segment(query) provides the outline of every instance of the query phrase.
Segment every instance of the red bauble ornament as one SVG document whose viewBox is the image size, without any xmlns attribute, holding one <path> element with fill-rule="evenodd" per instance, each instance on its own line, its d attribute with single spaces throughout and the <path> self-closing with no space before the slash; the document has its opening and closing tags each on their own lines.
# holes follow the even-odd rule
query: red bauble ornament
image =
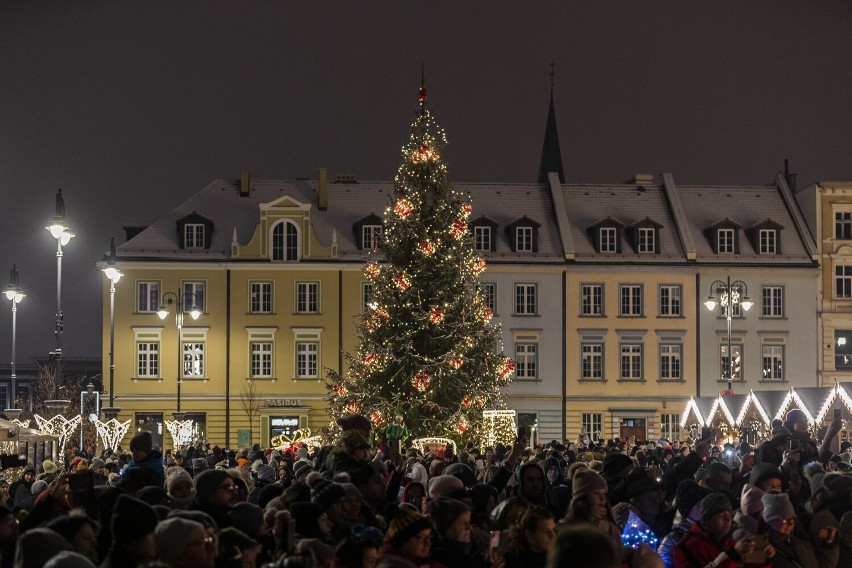
<svg viewBox="0 0 852 568">
<path fill-rule="evenodd" d="M 452 369 L 458 369 L 462 366 L 464 361 L 462 357 L 458 356 L 459 357 L 454 357 L 450 359 L 450 365 Z M 465 397 L 466 399 L 469 397 Z"/>
<path fill-rule="evenodd" d="M 412 385 L 417 391 L 421 392 L 425 392 L 428 388 L 430 382 L 430 378 L 428 373 L 423 372 L 417 374 L 412 380 Z"/>
<path fill-rule="evenodd" d="M 433 324 L 440 324 L 444 319 L 444 311 L 436 306 L 431 309 L 430 316 L 430 322 Z"/>
<path fill-rule="evenodd" d="M 450 233 L 453 238 L 459 239 L 463 238 L 466 233 L 467 229 L 467 225 L 462 221 L 455 221 L 450 229 Z"/>
<path fill-rule="evenodd" d="M 400 198 L 397 202 L 394 207 L 394 212 L 401 217 L 404 218 L 408 217 L 413 211 L 413 206 L 411 202 L 404 198 Z"/>
</svg>

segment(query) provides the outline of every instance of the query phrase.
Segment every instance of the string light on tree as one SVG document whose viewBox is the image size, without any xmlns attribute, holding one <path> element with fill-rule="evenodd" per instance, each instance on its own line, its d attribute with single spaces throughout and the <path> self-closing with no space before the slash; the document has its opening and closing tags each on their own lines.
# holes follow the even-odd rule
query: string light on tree
<svg viewBox="0 0 852 568">
<path fill-rule="evenodd" d="M 357 330 L 359 342 L 355 353 L 346 355 L 345 377 L 330 371 L 327 382 L 329 415 L 334 418 L 353 410 L 356 399 L 364 416 L 401 417 L 414 438 L 441 436 L 479 440 L 484 429 L 483 408 L 505 409 L 504 396 L 515 363 L 496 350 L 501 329 L 490 322 L 492 314 L 485 306 L 485 296 L 478 275 L 486 269 L 485 259 L 475 251 L 467 223 L 473 209 L 467 197 L 452 190 L 447 180 L 447 168 L 441 157 L 447 138 L 426 107 L 426 92 L 422 87 L 418 94 L 419 105 L 406 142 L 402 148 L 400 164 L 395 177 L 393 202 L 385 212 L 379 248 L 367 256 L 364 271 L 371 280 L 373 309 L 362 315 Z M 344 395 L 333 385 L 346 384 L 348 391 Z"/>
</svg>

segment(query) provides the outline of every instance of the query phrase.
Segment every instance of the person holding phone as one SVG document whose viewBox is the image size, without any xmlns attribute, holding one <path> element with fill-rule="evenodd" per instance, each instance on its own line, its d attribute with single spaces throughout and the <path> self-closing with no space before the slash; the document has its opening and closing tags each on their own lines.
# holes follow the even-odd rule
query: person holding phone
<svg viewBox="0 0 852 568">
<path fill-rule="evenodd" d="M 755 551 L 755 536 L 748 534 L 737 540 L 731 536 L 733 521 L 732 506 L 727 496 L 721 493 L 711 493 L 702 499 L 700 506 L 700 517 L 692 526 L 689 533 L 680 540 L 674 550 L 675 567 L 702 567 L 710 565 L 720 568 L 734 568 L 741 565 L 743 557 Z M 768 568 L 772 566 L 771 559 L 775 554 L 775 550 L 770 544 L 766 544 L 763 549 L 766 555 L 766 560 L 749 566 Z"/>
<path fill-rule="evenodd" d="M 762 498 L 764 508 L 763 515 L 764 521 L 770 530 L 768 536 L 769 542 L 774 548 L 778 557 L 772 565 L 777 566 L 819 566 L 812 543 L 794 530 L 797 520 L 793 506 L 787 494 L 765 494 Z"/>
</svg>

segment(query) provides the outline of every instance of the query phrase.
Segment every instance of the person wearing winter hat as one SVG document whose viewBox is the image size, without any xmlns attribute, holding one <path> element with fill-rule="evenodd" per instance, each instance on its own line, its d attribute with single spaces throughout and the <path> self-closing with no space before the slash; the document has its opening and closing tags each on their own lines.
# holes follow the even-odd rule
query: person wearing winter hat
<svg viewBox="0 0 852 568">
<path fill-rule="evenodd" d="M 749 478 L 749 483 L 754 486 L 767 493 L 780 493 L 782 490 L 783 475 L 779 467 L 771 463 L 765 462 L 754 465 Z"/>
<path fill-rule="evenodd" d="M 700 501 L 712 492 L 705 487 L 701 486 L 693 479 L 685 479 L 678 484 L 675 495 L 675 500 L 677 512 L 673 521 L 673 529 L 661 539 L 657 549 L 666 566 L 674 566 L 674 547 L 684 536 L 690 532 L 693 524 L 700 519 Z"/>
<path fill-rule="evenodd" d="M 799 566 L 806 567 L 819 565 L 817 559 L 815 551 L 809 539 L 803 538 L 794 531 L 797 520 L 793 506 L 788 495 L 783 494 L 764 494 L 763 499 L 764 510 L 763 515 L 768 529 L 769 542 L 775 549 L 777 557 L 780 562 L 775 562 L 773 566 Z"/>
<path fill-rule="evenodd" d="M 33 465 L 28 464 L 23 470 L 18 480 L 14 481 L 10 487 L 10 493 L 15 507 L 21 507 L 23 502 L 30 500 L 32 484 L 36 481 L 36 471 Z"/>
<path fill-rule="evenodd" d="M 173 509 L 185 509 L 190 506 L 195 496 L 195 489 L 192 478 L 184 468 L 176 466 L 166 470 L 165 488 L 169 501 L 169 506 Z"/>
<path fill-rule="evenodd" d="M 234 527 L 250 537 L 256 539 L 260 538 L 268 532 L 268 528 L 264 520 L 264 514 L 262 509 L 258 505 L 246 502 L 242 503 L 237 503 L 229 512 L 233 528 Z"/>
<path fill-rule="evenodd" d="M 214 545 L 213 538 L 209 536 L 203 524 L 180 517 L 170 517 L 159 524 L 156 528 L 155 535 L 160 558 L 168 566 L 178 568 L 215 568 L 216 552 Z"/>
<path fill-rule="evenodd" d="M 366 464 L 370 459 L 370 455 L 369 451 L 371 447 L 369 439 L 365 437 L 357 430 L 350 430 L 344 432 L 341 436 L 336 446 L 331 452 L 329 468 L 333 474 L 344 473 L 350 473 L 362 465 Z"/>
<path fill-rule="evenodd" d="M 823 489 L 811 495 L 809 506 L 812 516 L 809 526 L 809 532 L 817 558 L 819 566 L 852 566 L 852 556 L 846 546 L 839 547 L 838 531 L 841 526 L 841 520 L 846 513 L 852 509 L 852 501 L 850 497 L 852 493 L 852 476 L 840 473 L 832 472 L 825 475 L 822 482 Z"/>
<path fill-rule="evenodd" d="M 439 497 L 430 501 L 428 508 L 428 515 L 432 522 L 436 540 L 433 546 L 431 556 L 432 560 L 450 568 L 472 568 L 485 565 L 479 557 L 471 553 L 471 537 L 472 531 L 471 512 L 468 506 L 464 503 L 455 499 L 444 497 Z"/>
<path fill-rule="evenodd" d="M 443 496 L 460 496 L 464 489 L 464 483 L 457 477 L 449 475 L 440 475 L 430 479 L 428 485 L 428 497 L 432 499 Z"/>
<path fill-rule="evenodd" d="M 58 475 L 58 469 L 55 463 L 52 460 L 46 459 L 41 463 L 42 473 L 38 474 L 37 479 L 42 479 L 46 481 L 48 485 L 54 481 Z"/>
<path fill-rule="evenodd" d="M 607 484 L 603 477 L 595 471 L 586 468 L 577 470 L 573 480 L 573 494 L 564 519 L 559 523 L 566 526 L 581 523 L 589 523 L 604 532 L 610 540 L 613 546 L 621 547 L 620 531 L 617 526 L 606 496 L 607 490 Z"/>
<path fill-rule="evenodd" d="M 101 564 L 101 568 L 116 568 L 121 567 L 134 568 L 145 564 L 155 559 L 157 552 L 154 531 L 158 522 L 157 514 L 151 506 L 136 498 L 126 494 L 121 494 L 115 501 L 111 519 L 112 544 L 106 557 Z"/>
<path fill-rule="evenodd" d="M 733 517 L 731 503 L 727 496 L 721 493 L 711 493 L 702 499 L 700 519 L 692 525 L 689 533 L 680 540 L 674 550 L 675 566 L 723 566 L 733 568 L 741 559 L 743 555 L 752 553 L 755 546 L 755 536 L 747 535 L 738 540 L 730 536 Z M 774 554 L 774 549 L 768 544 L 764 550 L 768 558 Z M 758 566 L 772 566 L 769 562 Z"/>
<path fill-rule="evenodd" d="M 294 481 L 300 481 L 304 482 L 306 476 L 314 470 L 312 464 L 307 460 L 302 460 L 300 459 L 294 463 L 292 469 L 293 471 Z"/>
<path fill-rule="evenodd" d="M 203 471 L 194 478 L 196 496 L 189 508 L 205 512 L 213 518 L 219 528 L 224 528 L 231 525 L 229 514 L 230 509 L 238 502 L 237 485 L 234 479 L 226 470 L 216 469 L 209 469 Z"/>
<path fill-rule="evenodd" d="M 144 431 L 132 437 L 130 445 L 132 458 L 124 468 L 120 485 L 133 493 L 146 486 L 164 487 L 164 469 L 162 453 L 153 448 L 153 440 L 150 432 Z"/>
<path fill-rule="evenodd" d="M 343 528 L 346 520 L 345 515 L 345 506 L 346 494 L 344 489 L 341 484 L 330 481 L 317 472 L 312 472 L 306 479 L 307 484 L 310 488 L 310 496 L 311 502 L 317 505 L 321 510 L 327 514 L 328 518 L 333 524 L 335 531 L 340 532 Z"/>
<path fill-rule="evenodd" d="M 365 416 L 357 414 L 352 414 L 337 418 L 335 422 L 340 428 L 344 432 L 352 430 L 356 431 L 361 434 L 364 439 L 369 439 L 372 428 L 370 421 Z"/>
<path fill-rule="evenodd" d="M 390 521 L 385 536 L 385 547 L 377 568 L 415 568 L 421 565 L 430 555 L 433 529 L 427 517 L 406 506 L 400 506 Z"/>
<path fill-rule="evenodd" d="M 760 529 L 763 522 L 763 497 L 767 494 L 758 488 L 746 482 L 743 488 L 740 500 L 740 509 L 735 513 L 734 520 L 737 530 L 733 533 L 736 539 L 748 532 L 754 535 L 764 531 Z"/>
<path fill-rule="evenodd" d="M 17 568 L 43 567 L 51 558 L 60 552 L 71 550 L 71 545 L 58 533 L 48 528 L 40 527 L 25 531 L 18 540 L 13 565 Z"/>
<path fill-rule="evenodd" d="M 98 563 L 97 534 L 99 527 L 98 523 L 84 515 L 76 514 L 72 515 L 63 515 L 52 520 L 45 526 L 57 532 L 66 539 L 74 551 L 82 555 L 93 563 Z"/>
<path fill-rule="evenodd" d="M 84 555 L 74 551 L 69 551 L 65 550 L 58 553 L 45 563 L 43 568 L 96 568 L 97 565 Z"/>
<path fill-rule="evenodd" d="M 275 484 L 276 480 L 276 473 L 275 469 L 268 465 L 262 463 L 257 466 L 257 469 L 254 487 L 248 495 L 248 502 L 251 503 L 258 504 L 262 492 L 267 486 Z"/>
<path fill-rule="evenodd" d="M 222 552 L 220 558 L 229 551 L 238 551 L 238 557 L 242 559 L 242 566 L 257 566 L 258 555 L 261 550 L 261 545 L 255 540 L 233 527 L 228 527 L 219 532 L 219 548 Z"/>
</svg>

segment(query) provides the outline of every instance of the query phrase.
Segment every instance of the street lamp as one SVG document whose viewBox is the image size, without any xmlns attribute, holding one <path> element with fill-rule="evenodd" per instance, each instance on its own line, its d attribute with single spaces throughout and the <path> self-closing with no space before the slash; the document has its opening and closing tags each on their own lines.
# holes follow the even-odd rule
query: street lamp
<svg viewBox="0 0 852 568">
<path fill-rule="evenodd" d="M 168 316 L 172 306 L 175 312 L 175 322 L 177 329 L 177 390 L 176 411 L 174 415 L 175 420 L 182 420 L 184 415 L 181 411 L 181 388 L 182 384 L 184 357 L 181 333 L 183 325 L 184 313 L 188 312 L 194 321 L 202 314 L 197 302 L 197 297 L 195 293 L 187 291 L 182 295 L 174 292 L 164 292 L 157 315 L 163 320 Z"/>
<path fill-rule="evenodd" d="M 63 329 L 63 313 L 61 307 L 61 274 L 63 251 L 63 246 L 66 246 L 75 235 L 69 228 L 65 218 L 65 207 L 61 187 L 56 193 L 56 207 L 55 214 L 50 223 L 46 228 L 57 241 L 57 250 L 56 254 L 57 264 L 57 285 L 55 325 L 55 349 L 52 355 L 55 360 L 55 378 L 54 399 L 59 399 L 59 385 L 61 381 L 61 358 L 62 354 L 61 343 L 61 336 Z"/>
<path fill-rule="evenodd" d="M 732 392 L 733 363 L 732 344 L 732 319 L 735 306 L 741 306 L 746 312 L 752 307 L 753 303 L 748 297 L 747 286 L 742 280 L 731 281 L 730 276 L 726 276 L 726 281 L 716 280 L 710 285 L 710 294 L 704 303 L 707 309 L 711 311 L 715 310 L 717 303 L 723 307 L 727 323 L 727 352 L 728 358 L 727 373 L 728 391 Z M 718 303 L 716 299 L 718 295 Z"/>
<path fill-rule="evenodd" d="M 95 423 L 99 416 L 100 412 L 100 392 L 95 390 L 94 384 L 90 381 L 85 388 L 80 394 L 80 413 L 81 417 L 80 432 L 80 449 L 84 450 L 84 426 L 86 422 Z M 89 402 L 93 399 L 94 397 L 94 411 L 90 412 Z M 95 435 L 95 445 L 97 442 L 97 435 Z"/>
<path fill-rule="evenodd" d="M 17 409 L 16 386 L 16 321 L 17 305 L 25 296 L 19 286 L 19 281 L 18 272 L 15 265 L 12 266 L 10 277 L 10 281 L 5 290 L 5 294 L 8 300 L 10 300 L 12 309 L 12 347 L 11 370 L 11 398 L 10 409 Z"/>
<path fill-rule="evenodd" d="M 115 286 L 119 281 L 123 275 L 117 268 L 114 238 L 111 238 L 110 247 L 110 255 L 106 265 L 103 271 L 110 282 L 110 339 L 109 362 L 109 405 L 110 409 L 114 408 L 114 372 L 115 368 L 114 361 L 114 346 L 115 328 L 114 324 L 115 298 Z"/>
</svg>

